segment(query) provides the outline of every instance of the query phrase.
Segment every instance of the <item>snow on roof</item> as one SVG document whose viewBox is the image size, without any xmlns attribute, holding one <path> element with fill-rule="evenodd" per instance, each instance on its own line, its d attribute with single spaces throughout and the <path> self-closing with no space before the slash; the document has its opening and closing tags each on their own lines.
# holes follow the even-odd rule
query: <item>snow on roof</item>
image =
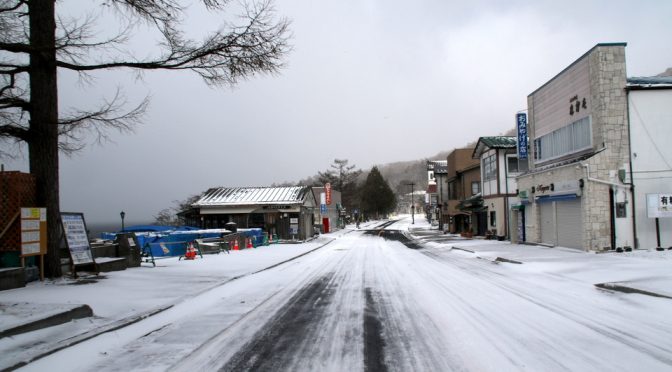
<svg viewBox="0 0 672 372">
<path fill-rule="evenodd" d="M 223 187 L 209 189 L 196 203 L 191 205 L 195 207 L 221 205 L 238 205 L 261 204 L 301 204 L 305 199 L 306 195 L 311 189 L 306 186 L 293 186 L 289 187 L 239 187 L 235 188 Z"/>
<path fill-rule="evenodd" d="M 627 84 L 628 88 L 668 88 L 672 87 L 672 76 L 656 76 L 652 77 L 633 77 L 627 78 Z"/>
<path fill-rule="evenodd" d="M 472 154 L 472 158 L 480 158 L 481 154 L 488 149 L 505 148 L 516 148 L 517 144 L 517 140 L 515 136 L 491 136 L 487 137 L 480 137 Z"/>
</svg>

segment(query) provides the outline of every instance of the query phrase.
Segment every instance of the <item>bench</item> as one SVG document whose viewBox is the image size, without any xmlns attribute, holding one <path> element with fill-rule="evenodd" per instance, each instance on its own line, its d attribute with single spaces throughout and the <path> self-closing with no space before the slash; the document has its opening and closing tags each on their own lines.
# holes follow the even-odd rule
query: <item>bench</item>
<svg viewBox="0 0 672 372">
<path fill-rule="evenodd" d="M 196 239 L 195 242 L 198 250 L 203 254 L 218 254 L 223 251 L 229 252 L 229 246 L 228 242 L 222 239 L 218 238 L 206 238 L 202 239 Z"/>
</svg>

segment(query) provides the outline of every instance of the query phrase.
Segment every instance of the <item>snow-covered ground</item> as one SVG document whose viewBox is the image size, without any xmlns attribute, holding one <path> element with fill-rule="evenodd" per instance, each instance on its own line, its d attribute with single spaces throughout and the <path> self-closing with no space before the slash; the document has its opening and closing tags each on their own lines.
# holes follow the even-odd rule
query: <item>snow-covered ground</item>
<svg viewBox="0 0 672 372">
<path fill-rule="evenodd" d="M 147 370 L 381 370 L 464 370 L 487 371 L 516 370 L 636 370 L 659 371 L 672 369 L 671 319 L 672 299 L 607 291 L 596 288 L 594 284 L 608 282 L 625 283 L 658 293 L 671 293 L 670 252 L 635 252 L 624 254 L 590 254 L 567 249 L 512 245 L 506 242 L 461 239 L 430 231 L 430 226 L 418 215 L 412 225 L 408 216 L 385 228 L 387 232 L 369 231 L 381 223 L 371 222 L 324 235 L 312 242 L 295 245 L 281 245 L 205 257 L 194 261 L 160 260 L 157 268 L 145 267 L 107 274 L 94 284 L 72 285 L 70 280 L 31 284 L 26 288 L 0 292 L 0 303 L 90 304 L 96 317 L 0 340 L 1 369 L 31 355 L 31 350 L 54 347 L 44 340 L 64 334 L 74 335 L 166 307 L 158 314 L 83 342 L 33 362 L 23 369 L 32 371 Z M 393 230 L 408 231 L 421 249 L 409 249 Z M 280 265 L 259 271 L 307 252 L 312 252 Z M 522 264 L 496 261 L 499 256 Z"/>
</svg>

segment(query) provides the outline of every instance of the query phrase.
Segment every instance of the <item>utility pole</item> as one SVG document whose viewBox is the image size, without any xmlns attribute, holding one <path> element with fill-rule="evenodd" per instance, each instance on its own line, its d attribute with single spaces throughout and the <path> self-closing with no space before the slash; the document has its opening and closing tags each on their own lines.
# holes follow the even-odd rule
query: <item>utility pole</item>
<svg viewBox="0 0 672 372">
<path fill-rule="evenodd" d="M 414 200 L 414 187 L 415 183 L 408 183 L 407 185 L 411 186 L 412 191 L 411 194 L 411 202 L 412 220 L 412 224 L 414 224 L 414 213 L 415 209 Z"/>
</svg>

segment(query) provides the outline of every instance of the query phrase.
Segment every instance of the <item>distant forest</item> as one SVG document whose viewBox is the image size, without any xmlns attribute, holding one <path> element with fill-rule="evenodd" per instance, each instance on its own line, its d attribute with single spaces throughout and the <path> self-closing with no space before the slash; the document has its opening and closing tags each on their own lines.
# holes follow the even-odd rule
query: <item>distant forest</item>
<svg viewBox="0 0 672 372">
<path fill-rule="evenodd" d="M 415 190 L 426 190 L 428 181 L 427 177 L 426 162 L 432 160 L 445 160 L 452 150 L 443 151 L 433 156 L 422 159 L 396 162 L 378 165 L 377 166 L 382 176 L 388 183 L 396 195 L 402 195 L 410 192 L 409 183 L 415 183 Z M 274 186 L 291 186 L 296 185 L 321 186 L 319 171 L 317 174 L 308 177 L 297 182 L 285 182 L 272 185 Z M 367 177 L 370 169 L 363 169 L 357 180 L 358 184 L 362 184 Z M 516 129 L 513 128 L 505 132 L 495 135 L 512 136 L 516 136 Z M 466 148 L 476 145 L 477 139 L 471 142 L 459 148 Z M 324 168 L 327 169 L 329 165 L 325 164 Z"/>
<path fill-rule="evenodd" d="M 415 190 L 425 190 L 427 187 L 427 177 L 426 162 L 429 160 L 445 160 L 450 151 L 446 151 L 437 154 L 431 157 L 423 159 L 396 162 L 378 165 L 377 166 L 382 176 L 386 180 L 393 191 L 398 195 L 409 193 L 410 189 L 409 183 L 415 183 Z M 321 186 L 320 177 L 319 173 L 312 176 L 302 179 L 297 182 L 286 182 L 273 184 L 273 186 L 307 185 L 310 186 Z M 367 177 L 370 169 L 360 169 L 362 171 L 357 180 L 359 184 L 363 183 Z M 326 164 L 325 169 L 330 165 Z"/>
</svg>

